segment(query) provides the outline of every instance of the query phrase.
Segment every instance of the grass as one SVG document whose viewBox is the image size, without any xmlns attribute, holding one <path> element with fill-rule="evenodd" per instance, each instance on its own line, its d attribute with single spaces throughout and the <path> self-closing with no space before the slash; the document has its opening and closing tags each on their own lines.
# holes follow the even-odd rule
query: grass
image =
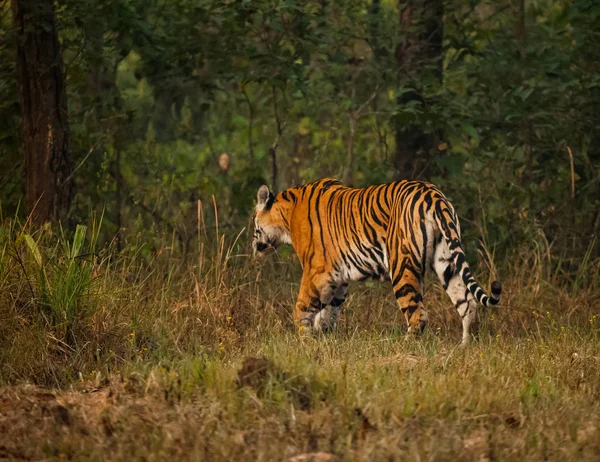
<svg viewBox="0 0 600 462">
<path fill-rule="evenodd" d="M 98 250 L 94 247 L 100 223 L 77 230 L 72 238 L 48 229 L 32 230 L 6 220 L 0 234 L 0 458 L 67 460 L 502 460 L 598 460 L 600 453 L 600 264 L 589 250 L 575 275 L 563 273 L 549 249 L 532 245 L 533 251 L 517 251 L 498 268 L 505 290 L 500 308 L 482 312 L 479 340 L 460 349 L 460 322 L 441 286 L 428 279 L 425 298 L 430 316 L 429 330 L 420 338 L 407 337 L 388 285 L 377 282 L 353 285 L 337 332 L 328 336 L 298 336 L 290 317 L 301 273 L 289 251 L 254 261 L 244 253 L 247 235 L 212 238 L 200 234 L 197 251 L 181 254 L 174 243 L 154 248 L 135 245 L 120 253 L 110 245 Z M 480 281 L 489 286 L 486 258 L 471 266 L 481 268 Z"/>
</svg>

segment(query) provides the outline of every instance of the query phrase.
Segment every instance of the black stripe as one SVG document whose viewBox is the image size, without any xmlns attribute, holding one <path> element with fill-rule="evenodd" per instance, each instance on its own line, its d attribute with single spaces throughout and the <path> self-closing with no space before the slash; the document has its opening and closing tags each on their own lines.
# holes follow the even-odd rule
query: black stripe
<svg viewBox="0 0 600 462">
<path fill-rule="evenodd" d="M 416 292 L 416 288 L 411 284 L 404 284 L 404 285 L 394 292 L 394 294 L 396 298 L 397 299 Z"/>
<path fill-rule="evenodd" d="M 323 250 L 323 256 L 325 260 L 327 255 L 324 237 L 324 231 L 325 231 L 322 225 L 322 222 L 319 208 L 321 197 L 322 199 L 322 193 L 323 192 L 319 191 L 315 202 L 315 208 L 318 225 L 319 226 L 318 230 Z"/>
</svg>

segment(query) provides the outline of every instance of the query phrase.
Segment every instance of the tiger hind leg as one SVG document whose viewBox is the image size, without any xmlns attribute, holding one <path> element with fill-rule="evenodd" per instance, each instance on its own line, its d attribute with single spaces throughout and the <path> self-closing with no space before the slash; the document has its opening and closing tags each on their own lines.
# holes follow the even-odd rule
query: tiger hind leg
<svg viewBox="0 0 600 462">
<path fill-rule="evenodd" d="M 422 292 L 422 279 L 419 268 L 412 264 L 410 257 L 406 256 L 397 264 L 390 257 L 390 267 L 392 271 L 391 277 L 393 285 L 394 294 L 400 309 L 404 315 L 408 325 L 408 333 L 419 334 L 425 329 L 428 319 L 427 313 L 424 306 Z"/>
<path fill-rule="evenodd" d="M 471 337 L 471 331 L 477 329 L 477 302 L 467 288 L 461 276 L 456 270 L 451 258 L 451 252 L 445 240 L 442 239 L 437 245 L 434 254 L 432 265 L 434 270 L 456 309 L 462 320 L 463 333 L 462 334 L 462 344 L 464 345 L 468 343 Z"/>
</svg>

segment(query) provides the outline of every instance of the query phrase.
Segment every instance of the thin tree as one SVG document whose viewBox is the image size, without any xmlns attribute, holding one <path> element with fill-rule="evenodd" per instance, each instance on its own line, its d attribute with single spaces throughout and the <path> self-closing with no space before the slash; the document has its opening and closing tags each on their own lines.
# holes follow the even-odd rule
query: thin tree
<svg viewBox="0 0 600 462">
<path fill-rule="evenodd" d="M 62 56 L 57 33 L 53 0 L 12 0 L 13 23 L 17 34 L 17 55 L 18 89 L 20 101 L 23 133 L 23 146 L 26 169 L 26 204 L 34 222 L 39 223 L 66 219 L 74 189 L 69 151 L 69 126 Z"/>
<path fill-rule="evenodd" d="M 397 99 L 398 106 L 402 106 L 417 103 L 426 104 L 421 83 L 423 73 L 430 72 L 443 85 L 443 23 L 444 9 L 443 0 L 399 1 L 400 23 L 404 38 L 395 49 L 395 58 L 400 80 L 409 75 L 408 82 L 404 85 L 411 89 L 403 93 Z M 432 159 L 430 154 L 436 147 L 436 136 L 426 132 L 418 122 L 408 123 L 397 123 L 395 129 L 396 150 L 395 157 L 395 166 L 401 178 L 427 177 Z"/>
</svg>

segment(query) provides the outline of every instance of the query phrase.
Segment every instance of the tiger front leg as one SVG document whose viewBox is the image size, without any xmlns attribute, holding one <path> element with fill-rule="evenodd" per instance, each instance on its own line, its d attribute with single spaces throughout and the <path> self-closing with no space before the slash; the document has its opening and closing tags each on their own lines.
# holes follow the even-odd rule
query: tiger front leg
<svg viewBox="0 0 600 462">
<path fill-rule="evenodd" d="M 325 333 L 331 332 L 337 327 L 337 320 L 342 307 L 346 299 L 348 291 L 348 284 L 342 284 L 336 288 L 332 288 L 321 295 L 321 302 L 327 305 L 318 312 L 313 321 L 313 327 Z"/>
<path fill-rule="evenodd" d="M 300 289 L 294 311 L 294 321 L 300 331 L 300 332 L 312 330 L 315 318 L 317 314 L 321 309 L 320 292 L 315 283 L 318 282 L 318 277 L 312 274 L 305 272 L 302 277 Z"/>
<path fill-rule="evenodd" d="M 331 282 L 327 275 L 320 272 L 303 274 L 303 276 L 297 301 L 294 312 L 294 321 L 301 331 L 317 330 L 322 331 L 327 331 L 334 328 L 342 305 L 347 292 L 347 284 L 339 287 Z"/>
</svg>

